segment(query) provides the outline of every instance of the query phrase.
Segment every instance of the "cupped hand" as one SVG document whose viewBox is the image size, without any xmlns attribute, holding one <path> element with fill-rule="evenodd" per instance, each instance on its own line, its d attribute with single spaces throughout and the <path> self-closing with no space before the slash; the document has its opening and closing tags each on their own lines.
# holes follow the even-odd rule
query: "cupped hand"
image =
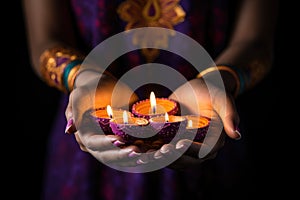
<svg viewBox="0 0 300 200">
<path fill-rule="evenodd" d="M 175 100 L 179 103 L 181 111 L 181 115 L 187 115 L 194 114 L 203 115 L 211 118 L 211 121 L 209 129 L 203 142 L 195 142 L 189 139 L 183 139 L 178 141 L 177 143 L 165 145 L 153 156 L 166 159 L 173 159 L 177 157 L 176 161 L 171 163 L 168 167 L 172 168 L 181 169 L 191 166 L 199 165 L 206 160 L 215 158 L 219 150 L 224 146 L 226 137 L 237 140 L 240 139 L 241 135 L 237 129 L 239 122 L 239 116 L 234 103 L 234 98 L 223 89 L 216 86 L 202 79 L 194 79 L 177 88 L 169 97 L 170 98 Z"/>
<path fill-rule="evenodd" d="M 66 130 L 67 133 L 74 133 L 75 137 L 80 149 L 89 153 L 101 162 L 108 165 L 125 166 L 132 166 L 136 165 L 140 150 L 135 146 L 125 146 L 121 138 L 117 136 L 104 134 L 101 128 L 91 115 L 91 111 L 100 107 L 106 107 L 109 103 L 111 106 L 112 102 L 111 100 L 117 80 L 109 76 L 102 76 L 101 80 L 100 82 L 98 77 L 83 84 L 79 83 L 70 94 L 69 98 L 69 102 L 65 112 L 65 115 L 68 122 Z M 118 92 L 114 94 L 121 95 L 118 97 L 113 97 L 117 99 L 113 104 L 114 106 L 120 108 L 128 105 L 137 100 L 137 98 L 131 90 L 131 89 L 124 84 L 118 83 Z M 131 98 L 123 98 L 127 96 Z"/>
</svg>

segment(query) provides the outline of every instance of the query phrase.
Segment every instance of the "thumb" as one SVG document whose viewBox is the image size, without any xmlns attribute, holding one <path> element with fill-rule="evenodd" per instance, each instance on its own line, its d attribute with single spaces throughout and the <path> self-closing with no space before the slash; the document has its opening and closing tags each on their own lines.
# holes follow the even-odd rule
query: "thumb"
<svg viewBox="0 0 300 200">
<path fill-rule="evenodd" d="M 223 109 L 224 112 L 219 112 L 221 118 L 224 126 L 224 129 L 227 135 L 231 138 L 237 140 L 241 139 L 241 134 L 239 129 L 238 128 L 238 127 L 240 120 L 237 110 L 234 103 L 233 99 L 232 99 L 228 97 L 226 99 L 225 108 L 225 110 L 223 106 L 224 111 Z"/>
<path fill-rule="evenodd" d="M 72 108 L 72 92 L 69 97 L 69 101 L 66 108 L 65 113 L 65 115 L 67 122 L 65 130 L 65 134 L 66 133 L 70 134 L 76 132 L 76 129 L 73 117 Z"/>
<path fill-rule="evenodd" d="M 230 113 L 222 119 L 224 125 L 224 129 L 228 136 L 233 139 L 237 140 L 241 139 L 241 134 L 239 129 L 238 128 L 238 124 L 239 118 L 237 114 L 235 113 Z"/>
</svg>

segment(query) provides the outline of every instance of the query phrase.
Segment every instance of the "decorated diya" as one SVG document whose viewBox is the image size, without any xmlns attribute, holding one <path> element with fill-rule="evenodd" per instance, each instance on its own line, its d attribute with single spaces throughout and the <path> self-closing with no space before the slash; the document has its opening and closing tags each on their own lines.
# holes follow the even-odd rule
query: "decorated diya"
<svg viewBox="0 0 300 200">
<path fill-rule="evenodd" d="M 116 118 L 122 117 L 123 115 L 124 110 L 123 109 L 119 109 L 111 108 L 111 107 L 109 104 L 107 107 L 103 107 L 95 109 L 96 110 L 91 113 L 102 129 L 105 134 L 113 134 L 113 133 L 110 127 L 109 123 L 111 119 Z M 132 115 L 132 113 L 127 111 L 127 114 Z"/>
<path fill-rule="evenodd" d="M 187 123 L 186 118 L 181 116 L 172 115 L 168 115 L 166 112 L 164 116 L 159 116 L 153 117 L 149 119 L 150 126 L 157 132 L 157 137 L 160 139 L 162 139 L 164 143 L 169 143 L 173 140 L 176 135 L 184 131 L 186 131 L 185 130 Z"/>
<path fill-rule="evenodd" d="M 193 139 L 195 141 L 199 142 L 203 142 L 204 139 L 208 130 L 210 123 L 210 118 L 204 116 L 198 115 L 187 115 L 185 117 L 187 121 L 186 129 L 184 137 L 189 139 Z"/>
<path fill-rule="evenodd" d="M 150 149 L 157 149 L 164 143 L 157 137 L 156 132 L 153 128 L 154 127 L 149 126 L 149 122 L 148 120 L 144 118 L 140 118 L 132 116 L 128 116 L 127 111 L 123 111 L 123 117 L 113 118 L 110 121 L 110 127 L 113 133 L 121 137 L 125 143 L 125 145 L 130 145 L 132 144 L 138 146 L 141 150 L 145 152 Z"/>
<path fill-rule="evenodd" d="M 110 120 L 110 126 L 113 133 L 123 138 L 127 143 L 131 143 L 138 139 L 142 138 L 146 138 L 152 136 L 154 132 L 151 130 L 149 126 L 148 127 L 149 122 L 148 120 L 144 118 L 140 118 L 129 116 L 128 117 L 127 111 L 123 111 L 123 117 L 114 118 Z"/>
<path fill-rule="evenodd" d="M 168 98 L 156 98 L 153 92 L 151 92 L 150 97 L 150 99 L 147 99 L 139 101 L 132 106 L 132 110 L 131 111 L 134 116 L 149 119 L 153 117 L 160 116 L 164 116 L 165 112 L 169 115 L 175 115 L 177 114 L 179 109 L 176 101 Z"/>
</svg>

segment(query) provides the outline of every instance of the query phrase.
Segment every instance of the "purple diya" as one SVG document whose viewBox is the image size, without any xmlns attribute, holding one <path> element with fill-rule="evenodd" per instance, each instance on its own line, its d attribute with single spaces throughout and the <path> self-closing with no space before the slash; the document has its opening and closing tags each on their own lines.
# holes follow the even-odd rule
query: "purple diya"
<svg viewBox="0 0 300 200">
<path fill-rule="evenodd" d="M 169 143 L 173 140 L 175 136 L 185 130 L 187 123 L 187 122 L 186 118 L 181 116 L 171 115 L 170 116 L 166 113 L 165 112 L 165 116 L 159 116 L 153 117 L 150 119 L 149 120 L 150 126 L 154 128 L 154 130 L 156 130 L 158 138 L 163 140 L 164 143 Z"/>
<path fill-rule="evenodd" d="M 188 115 L 184 117 L 187 119 L 187 123 L 186 130 L 184 134 L 185 138 L 192 139 L 197 142 L 203 142 L 204 139 L 208 130 L 210 123 L 210 118 L 204 116 L 196 115 Z"/>
<path fill-rule="evenodd" d="M 112 118 L 118 118 L 122 116 L 123 116 L 123 114 L 124 110 L 120 109 L 112 109 L 109 105 L 107 108 L 103 107 L 95 109 L 96 110 L 91 113 L 94 118 L 98 123 L 102 129 L 105 134 L 113 134 L 113 133 L 110 127 L 109 123 Z M 133 114 L 127 111 L 131 117 L 131 115 Z"/>
<path fill-rule="evenodd" d="M 150 99 L 147 99 L 139 101 L 132 106 L 132 110 L 131 111 L 134 116 L 143 118 L 148 119 L 153 118 L 151 117 L 164 116 L 166 112 L 169 115 L 175 115 L 177 114 L 179 109 L 178 106 L 177 102 L 171 99 L 165 98 L 155 98 L 156 102 L 156 106 L 154 109 L 153 107 L 151 104 L 151 103 Z"/>
<path fill-rule="evenodd" d="M 156 133 L 151 126 L 148 126 L 149 122 L 147 119 L 134 117 L 131 116 L 127 118 L 123 116 L 124 117 L 115 118 L 111 119 L 109 124 L 110 124 L 111 129 L 114 134 L 120 136 L 124 141 L 127 145 L 132 144 L 139 140 L 143 141 L 142 143 L 146 142 L 148 143 L 153 140 L 155 139 L 155 135 Z"/>
</svg>

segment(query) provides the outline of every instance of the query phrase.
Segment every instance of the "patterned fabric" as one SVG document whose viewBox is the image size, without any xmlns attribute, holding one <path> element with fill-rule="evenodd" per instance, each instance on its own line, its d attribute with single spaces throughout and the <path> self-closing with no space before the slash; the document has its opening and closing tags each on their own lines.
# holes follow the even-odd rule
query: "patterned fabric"
<svg viewBox="0 0 300 200">
<path fill-rule="evenodd" d="M 135 200 L 160 199 L 167 200 L 184 199 L 191 196 L 195 199 L 208 197 L 212 199 L 232 187 L 232 183 L 239 177 L 238 168 L 243 153 L 242 149 L 236 150 L 237 145 L 227 144 L 224 149 L 220 152 L 215 160 L 207 161 L 202 167 L 184 172 L 178 172 L 167 168 L 144 174 L 134 174 L 117 171 L 104 165 L 87 153 L 81 151 L 74 138 L 64 133 L 66 123 L 64 112 L 68 97 L 64 95 L 51 135 L 47 158 L 43 199 L 48 200 L 90 200 L 94 199 L 113 200 Z M 226 42 L 227 24 L 228 15 L 227 0 L 181 0 L 180 5 L 186 13 L 185 20 L 174 26 L 174 29 L 190 36 L 200 43 L 214 58 L 223 49 Z M 118 0 L 70 0 L 76 19 L 78 29 L 86 47 L 91 49 L 107 38 L 124 30 L 126 22 L 120 19 L 116 10 L 122 1 Z M 167 52 L 161 52 L 156 61 L 171 66 L 190 79 L 197 75 L 197 71 L 189 68 L 184 60 Z M 109 69 L 121 75 L 132 67 L 144 63 L 144 59 L 139 52 L 132 52 L 115 62 Z M 144 98 L 143 90 L 149 92 L 145 88 L 139 93 L 140 97 Z M 165 92 L 164 96 L 168 95 L 169 91 Z"/>
</svg>

